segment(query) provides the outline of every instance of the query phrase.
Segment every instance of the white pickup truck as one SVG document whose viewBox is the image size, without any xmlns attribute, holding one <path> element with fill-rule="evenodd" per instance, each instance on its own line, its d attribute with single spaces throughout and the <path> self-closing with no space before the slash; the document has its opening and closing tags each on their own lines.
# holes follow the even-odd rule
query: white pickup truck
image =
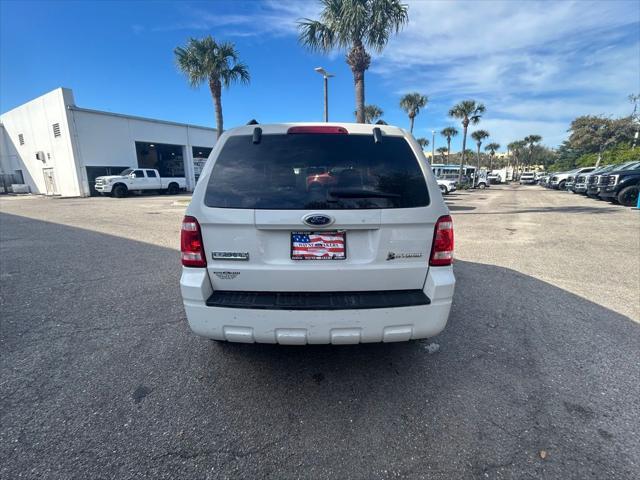
<svg viewBox="0 0 640 480">
<path fill-rule="evenodd" d="M 186 180 L 182 177 L 160 177 L 158 170 L 154 169 L 144 169 L 140 168 L 136 169 L 129 168 L 122 171 L 119 175 L 103 176 L 97 177 L 95 181 L 95 190 L 102 194 L 111 194 L 115 197 L 120 198 L 127 196 L 129 192 L 134 191 L 140 192 L 145 191 L 165 191 L 169 194 L 174 195 L 186 188 Z"/>
</svg>

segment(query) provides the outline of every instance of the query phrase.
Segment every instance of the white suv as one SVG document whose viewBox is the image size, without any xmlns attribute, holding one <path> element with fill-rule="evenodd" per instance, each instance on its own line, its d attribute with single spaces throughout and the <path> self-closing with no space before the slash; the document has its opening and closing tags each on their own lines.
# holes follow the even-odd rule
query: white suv
<svg viewBox="0 0 640 480">
<path fill-rule="evenodd" d="M 191 329 L 197 334 L 216 340 L 289 344 L 354 344 L 362 342 L 392 342 L 431 337 L 442 331 L 448 319 L 455 283 L 452 267 L 454 237 L 451 217 L 420 146 L 411 135 L 396 127 L 383 125 L 333 124 L 294 124 L 248 125 L 225 132 L 216 145 L 198 183 L 182 225 L 181 245 L 183 269 L 180 283 L 184 306 Z"/>
</svg>

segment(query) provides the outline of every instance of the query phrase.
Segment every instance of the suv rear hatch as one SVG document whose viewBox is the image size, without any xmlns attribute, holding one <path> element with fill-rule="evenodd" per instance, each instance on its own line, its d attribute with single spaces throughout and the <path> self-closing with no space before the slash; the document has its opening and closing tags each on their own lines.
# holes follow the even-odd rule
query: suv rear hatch
<svg viewBox="0 0 640 480">
<path fill-rule="evenodd" d="M 229 136 L 217 157 L 208 181 L 199 219 L 210 279 L 215 290 L 255 292 L 313 292 L 407 290 L 422 289 L 426 278 L 434 227 L 443 206 L 432 206 L 425 178 L 427 166 L 421 164 L 414 150 L 402 135 L 347 134 L 343 127 L 294 127 L 277 133 Z"/>
</svg>

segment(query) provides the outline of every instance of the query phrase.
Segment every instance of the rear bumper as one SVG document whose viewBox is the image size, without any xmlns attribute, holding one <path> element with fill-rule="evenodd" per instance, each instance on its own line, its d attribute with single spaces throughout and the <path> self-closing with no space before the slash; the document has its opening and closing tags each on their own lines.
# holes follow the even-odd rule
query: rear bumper
<svg viewBox="0 0 640 480">
<path fill-rule="evenodd" d="M 184 268 L 180 283 L 184 306 L 189 324 L 194 333 L 211 339 L 250 343 L 256 342 L 293 345 L 316 344 L 351 344 L 375 342 L 390 342 L 405 341 L 435 336 L 444 329 L 449 316 L 455 283 L 452 267 L 430 267 L 423 291 L 429 300 L 429 304 L 389 308 L 362 308 L 323 310 L 303 310 L 235 308 L 207 306 L 206 302 L 213 292 L 206 269 Z"/>
</svg>

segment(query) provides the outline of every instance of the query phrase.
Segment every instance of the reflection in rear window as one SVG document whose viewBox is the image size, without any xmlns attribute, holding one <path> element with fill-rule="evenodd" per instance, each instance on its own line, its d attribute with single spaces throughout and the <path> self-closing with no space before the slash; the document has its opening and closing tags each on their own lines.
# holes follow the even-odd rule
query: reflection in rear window
<svg viewBox="0 0 640 480">
<path fill-rule="evenodd" d="M 253 209 L 339 209 L 406 208 L 425 206 L 430 203 L 425 179 L 416 158 L 405 138 L 385 136 L 377 145 L 372 135 L 318 134 L 278 134 L 262 136 L 260 143 L 254 144 L 251 136 L 233 136 L 227 140 L 215 163 L 210 176 L 205 197 L 205 204 L 210 207 Z"/>
</svg>

